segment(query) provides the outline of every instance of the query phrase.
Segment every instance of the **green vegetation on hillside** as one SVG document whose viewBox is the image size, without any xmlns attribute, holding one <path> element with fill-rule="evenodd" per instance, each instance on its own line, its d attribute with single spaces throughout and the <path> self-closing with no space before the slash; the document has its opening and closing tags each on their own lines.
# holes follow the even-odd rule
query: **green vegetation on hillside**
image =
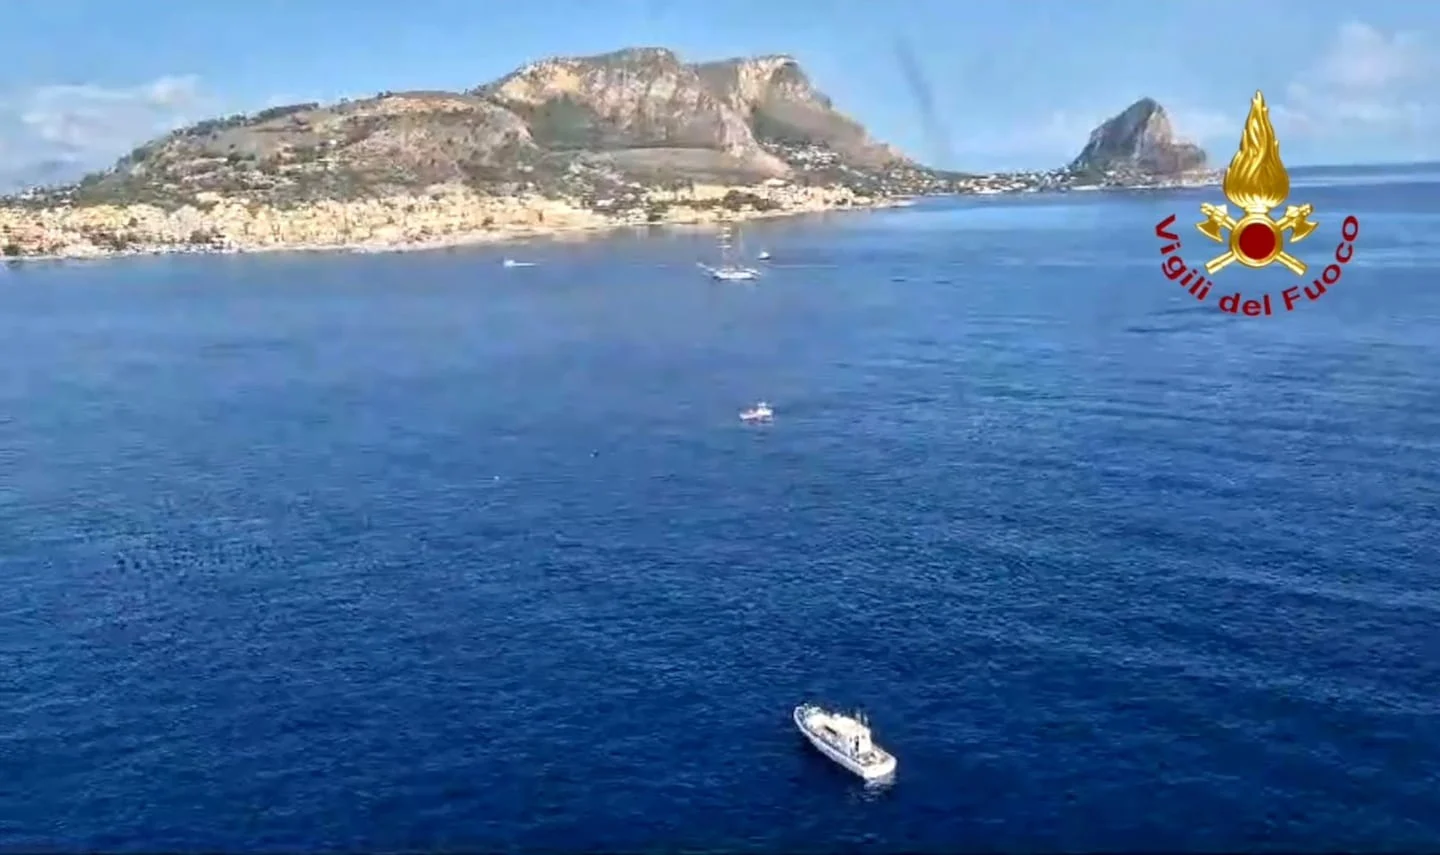
<svg viewBox="0 0 1440 855">
<path fill-rule="evenodd" d="M 373 98 L 329 104 L 299 103 L 206 120 L 136 147 L 111 167 L 72 185 L 8 201 L 33 206 L 149 203 L 167 209 L 196 204 L 208 194 L 282 206 L 423 192 L 436 185 L 461 184 L 487 194 L 533 193 L 598 205 L 626 186 L 662 187 L 678 182 L 756 183 L 774 175 L 773 161 L 761 162 L 766 151 L 790 165 L 795 184 L 841 184 L 871 195 L 928 192 L 944 185 L 938 174 L 900 160 L 881 167 L 861 165 L 850 148 L 871 146 L 855 123 L 830 109 L 829 99 L 811 89 L 803 72 L 790 61 L 764 60 L 782 94 L 783 116 L 761 109 L 740 110 L 739 60 L 706 65 L 704 75 L 663 49 L 640 48 L 586 58 L 535 64 L 470 92 L 382 92 Z M 565 82 L 546 91 L 547 74 Z M 547 92 L 555 95 L 513 97 L 515 93 Z M 523 85 L 512 91 L 509 84 L 524 77 Z M 744 139 L 746 119 L 753 139 Z"/>
</svg>

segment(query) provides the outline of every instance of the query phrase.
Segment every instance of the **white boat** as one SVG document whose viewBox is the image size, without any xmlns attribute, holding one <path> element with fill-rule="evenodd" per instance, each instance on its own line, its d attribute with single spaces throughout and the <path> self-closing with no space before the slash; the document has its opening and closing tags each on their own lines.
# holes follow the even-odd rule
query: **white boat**
<svg viewBox="0 0 1440 855">
<path fill-rule="evenodd" d="M 503 261 L 503 266 L 507 268 L 524 267 L 531 267 L 535 266 L 535 262 L 529 262 L 517 261 L 506 257 Z"/>
<path fill-rule="evenodd" d="M 812 704 L 803 704 L 795 708 L 793 716 L 797 728 L 815 748 L 842 767 L 867 780 L 875 780 L 885 778 L 893 774 L 897 765 L 896 758 L 872 741 L 870 727 L 862 714 L 850 715 L 832 712 Z"/>
<path fill-rule="evenodd" d="M 752 407 L 744 410 L 740 414 L 741 420 L 747 422 L 767 422 L 772 420 L 774 415 L 773 410 L 767 402 L 761 401 Z"/>
<path fill-rule="evenodd" d="M 757 259 L 762 261 L 771 260 L 771 255 L 767 250 L 763 250 L 757 255 Z"/>
<path fill-rule="evenodd" d="M 730 226 L 726 224 L 722 229 L 719 241 L 721 253 L 721 264 L 714 266 L 696 262 L 697 265 L 717 281 L 746 281 L 760 279 L 760 271 L 754 268 L 741 265 L 735 261 L 735 244 L 739 242 L 738 236 L 734 235 Z"/>
<path fill-rule="evenodd" d="M 698 262 L 699 267 L 704 270 L 714 279 L 718 281 L 740 281 L 755 280 L 759 278 L 759 271 L 749 268 L 734 266 L 725 266 L 715 267 Z"/>
</svg>

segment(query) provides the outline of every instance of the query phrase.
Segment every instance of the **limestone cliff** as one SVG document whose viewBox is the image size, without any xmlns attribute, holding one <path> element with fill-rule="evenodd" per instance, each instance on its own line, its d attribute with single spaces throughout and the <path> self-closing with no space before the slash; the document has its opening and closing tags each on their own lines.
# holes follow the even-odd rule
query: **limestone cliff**
<svg viewBox="0 0 1440 855">
<path fill-rule="evenodd" d="M 704 63 L 694 68 L 711 90 L 719 95 L 743 117 L 759 142 L 776 145 L 821 146 L 837 152 L 852 164 L 879 168 L 907 161 L 897 151 L 872 140 L 860 124 L 835 110 L 830 99 L 815 88 L 794 58 L 782 55 Z"/>
<path fill-rule="evenodd" d="M 328 105 L 305 103 L 203 122 L 142 145 L 110 169 L 40 198 L 42 204 L 150 204 L 173 210 L 210 194 L 281 206 L 427 193 L 427 188 L 460 186 L 482 195 L 564 199 L 586 206 L 632 191 L 707 183 L 737 186 L 778 179 L 802 186 L 844 186 L 868 195 L 904 195 L 936 189 L 946 180 L 870 139 L 863 126 L 837 112 L 790 57 L 770 56 L 690 65 L 663 48 L 633 48 L 602 55 L 542 60 L 467 92 L 422 91 L 391 93 Z"/>
<path fill-rule="evenodd" d="M 1192 143 L 1176 138 L 1171 122 L 1164 108 L 1152 98 L 1142 98 L 1092 131 L 1087 144 L 1069 167 L 1072 172 L 1098 174 L 1122 172 L 1148 176 L 1177 176 L 1204 168 L 1206 160 L 1205 152 Z"/>
</svg>

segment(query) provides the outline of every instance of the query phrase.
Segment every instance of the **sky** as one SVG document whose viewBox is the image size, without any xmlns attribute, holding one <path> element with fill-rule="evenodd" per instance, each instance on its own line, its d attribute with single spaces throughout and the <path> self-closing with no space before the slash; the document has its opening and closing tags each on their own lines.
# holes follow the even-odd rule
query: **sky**
<svg viewBox="0 0 1440 855">
<path fill-rule="evenodd" d="M 1165 105 L 1179 134 L 1203 145 L 1220 166 L 1233 155 L 1253 91 L 1264 90 L 1288 165 L 1440 161 L 1440 5 L 1409 0 L 1179 3 L 1160 0 L 439 0 L 248 0 L 242 3 L 166 0 L 0 0 L 0 185 L 71 177 L 77 171 L 104 167 L 144 140 L 202 118 L 295 102 L 365 96 L 383 90 L 470 88 L 542 57 L 599 53 L 630 46 L 662 46 L 692 61 L 775 53 L 792 54 L 838 108 L 863 122 L 874 135 L 928 164 L 977 171 L 1056 167 L 1075 157 L 1093 127 L 1142 96 Z"/>
</svg>

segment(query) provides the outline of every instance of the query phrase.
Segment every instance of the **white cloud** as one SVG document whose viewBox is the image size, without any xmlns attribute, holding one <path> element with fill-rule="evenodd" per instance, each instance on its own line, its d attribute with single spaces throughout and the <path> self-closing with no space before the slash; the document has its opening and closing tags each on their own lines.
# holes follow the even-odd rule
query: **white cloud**
<svg viewBox="0 0 1440 855">
<path fill-rule="evenodd" d="M 167 76 L 139 85 L 116 88 L 87 84 L 60 84 L 43 86 L 26 91 L 0 94 L 0 185 L 59 180 L 77 177 L 80 173 L 107 166 L 139 143 L 214 113 L 215 105 L 194 76 Z"/>
<path fill-rule="evenodd" d="M 1318 71 L 1321 80 L 1350 91 L 1376 91 L 1407 80 L 1432 66 L 1421 39 L 1414 33 L 1397 33 L 1389 37 L 1369 25 L 1358 22 L 1349 22 L 1342 25 L 1332 48 L 1319 64 Z"/>
<path fill-rule="evenodd" d="M 1432 152 L 1431 140 L 1440 139 L 1440 41 L 1418 32 L 1387 32 L 1354 20 L 1341 25 L 1315 61 L 1309 64 L 1275 97 L 1268 97 L 1272 117 L 1282 137 L 1304 137 L 1327 150 L 1345 141 L 1362 151 L 1378 146 Z M 1094 102 L 1089 109 L 1062 110 L 1008 127 L 978 131 L 958 140 L 959 162 L 986 160 L 1045 167 L 1067 162 L 1084 146 L 1090 131 L 1130 103 L 1123 96 L 1111 102 Z M 1156 95 L 1169 114 L 1178 137 L 1197 143 L 1211 153 L 1214 166 L 1224 166 L 1236 145 L 1245 114 L 1228 105 L 1221 111 Z"/>
<path fill-rule="evenodd" d="M 1404 134 L 1422 131 L 1440 122 L 1440 92 L 1435 91 L 1440 80 L 1440 66 L 1423 35 L 1409 32 L 1386 33 L 1362 22 L 1343 23 L 1320 59 L 1291 81 L 1272 110 L 1279 131 L 1318 138 Z"/>
</svg>

